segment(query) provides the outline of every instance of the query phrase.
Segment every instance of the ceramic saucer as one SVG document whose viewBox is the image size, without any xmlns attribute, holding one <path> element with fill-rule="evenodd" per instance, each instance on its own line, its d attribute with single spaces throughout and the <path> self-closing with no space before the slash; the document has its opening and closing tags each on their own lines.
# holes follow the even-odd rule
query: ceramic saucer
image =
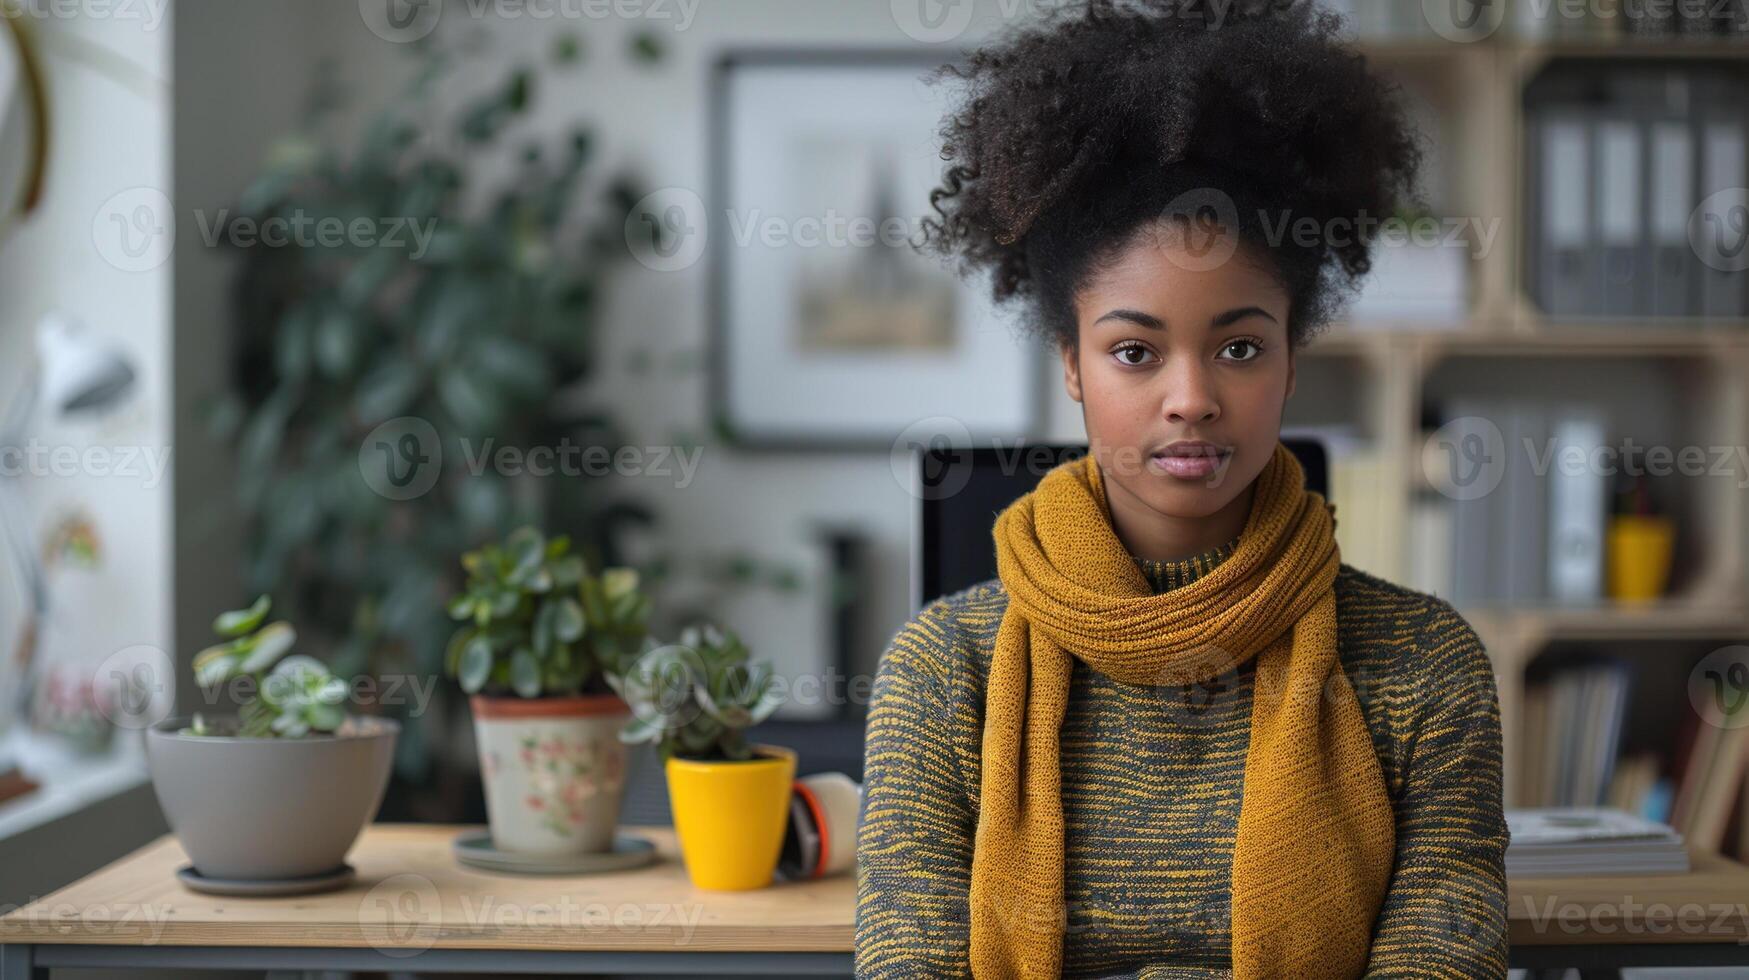
<svg viewBox="0 0 1749 980">
<path fill-rule="evenodd" d="M 184 885 L 192 890 L 204 893 L 229 896 L 264 897 L 301 895 L 327 891 L 343 888 L 355 878 L 355 869 L 348 863 L 330 871 L 315 875 L 290 878 L 266 879 L 234 879 L 203 876 L 192 864 L 177 869 L 176 876 Z"/>
<path fill-rule="evenodd" d="M 489 871 L 523 874 L 582 874 L 624 870 L 639 867 L 652 862 L 656 855 L 654 844 L 644 838 L 616 833 L 611 851 L 596 853 L 570 854 L 530 854 L 499 850 L 495 847 L 489 828 L 464 831 L 454 839 L 452 849 L 455 857 L 462 864 Z"/>
</svg>

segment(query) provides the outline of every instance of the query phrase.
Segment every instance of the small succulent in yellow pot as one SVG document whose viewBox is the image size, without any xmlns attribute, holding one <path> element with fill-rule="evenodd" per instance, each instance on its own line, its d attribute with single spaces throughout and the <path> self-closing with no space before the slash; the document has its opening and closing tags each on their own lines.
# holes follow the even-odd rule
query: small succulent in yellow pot
<svg viewBox="0 0 1749 980">
<path fill-rule="evenodd" d="M 781 746 L 747 743 L 744 731 L 771 715 L 784 699 L 769 662 L 750 663 L 750 651 L 734 633 L 708 624 L 686 628 L 678 643 L 649 650 L 622 673 L 609 673 L 608 678 L 635 716 L 619 736 L 626 744 L 654 743 L 664 766 L 676 832 L 689 877 L 698 889 L 749 891 L 772 883 L 786 828 L 796 768 L 796 753 Z"/>
</svg>

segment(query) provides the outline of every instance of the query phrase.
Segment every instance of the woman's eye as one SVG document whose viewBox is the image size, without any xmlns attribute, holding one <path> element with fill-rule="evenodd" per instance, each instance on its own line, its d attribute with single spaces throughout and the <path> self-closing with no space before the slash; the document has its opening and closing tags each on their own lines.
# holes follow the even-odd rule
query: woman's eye
<svg viewBox="0 0 1749 980">
<path fill-rule="evenodd" d="M 1224 346 L 1223 351 L 1230 352 L 1237 348 L 1250 348 L 1255 352 L 1249 356 L 1230 358 L 1242 362 L 1251 360 L 1261 354 L 1262 347 L 1253 340 L 1235 340 Z"/>
<path fill-rule="evenodd" d="M 1152 357 L 1152 353 L 1146 348 L 1139 345 L 1130 345 L 1115 349 L 1114 354 L 1122 364 L 1134 366 L 1146 363 L 1148 358 Z"/>
</svg>

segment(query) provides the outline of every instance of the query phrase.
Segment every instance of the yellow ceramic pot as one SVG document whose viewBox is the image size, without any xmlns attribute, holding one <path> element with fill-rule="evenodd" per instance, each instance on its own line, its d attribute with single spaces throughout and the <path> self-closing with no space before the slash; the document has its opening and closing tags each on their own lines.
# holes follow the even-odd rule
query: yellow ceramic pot
<svg viewBox="0 0 1749 980">
<path fill-rule="evenodd" d="M 697 888 L 713 890 L 749 890 L 771 885 L 788 820 L 796 766 L 796 753 L 780 746 L 757 744 L 752 747 L 756 757 L 746 761 L 697 761 L 670 757 L 665 768 L 675 829 L 689 877 Z"/>
<path fill-rule="evenodd" d="M 1617 515 L 1610 518 L 1608 529 L 1607 567 L 1609 597 L 1617 602 L 1647 602 L 1658 598 L 1665 593 L 1671 569 L 1675 538 L 1675 525 L 1671 518 L 1660 515 Z"/>
</svg>

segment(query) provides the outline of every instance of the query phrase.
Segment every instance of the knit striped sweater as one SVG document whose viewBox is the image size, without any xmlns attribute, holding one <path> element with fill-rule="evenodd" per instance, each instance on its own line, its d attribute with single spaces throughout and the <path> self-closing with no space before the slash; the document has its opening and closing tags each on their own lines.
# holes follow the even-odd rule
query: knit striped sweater
<svg viewBox="0 0 1749 980">
<path fill-rule="evenodd" d="M 1231 868 L 1248 740 L 1255 661 L 1202 685 L 1138 686 L 1113 680 L 1075 660 L 1069 707 L 1060 736 L 1065 845 L 1064 976 L 1155 979 L 1229 976 Z M 1500 721 L 1492 666 L 1471 626 L 1443 599 L 1395 585 L 1343 564 L 1336 582 L 1339 658 L 1363 707 L 1396 813 L 1396 866 L 1374 933 L 1367 977 L 1505 977 L 1507 948 Z M 932 602 L 895 634 L 878 667 L 866 729 L 864 811 L 858 838 L 855 974 L 859 977 L 968 977 L 969 891 L 977 816 L 985 677 L 1008 595 L 994 578 Z M 1177 563 L 1135 559 L 1156 594 L 1193 581 L 1233 553 L 1238 539 Z"/>
</svg>

